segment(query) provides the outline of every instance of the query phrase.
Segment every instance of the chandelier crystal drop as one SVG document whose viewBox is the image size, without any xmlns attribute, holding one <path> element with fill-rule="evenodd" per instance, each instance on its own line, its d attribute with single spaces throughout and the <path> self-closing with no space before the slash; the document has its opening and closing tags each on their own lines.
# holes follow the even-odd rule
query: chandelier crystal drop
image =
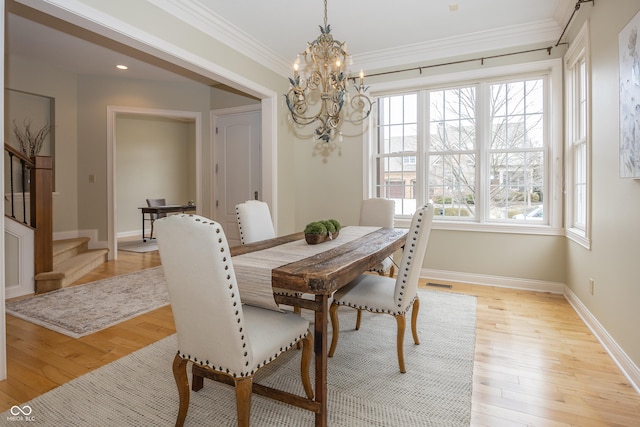
<svg viewBox="0 0 640 427">
<path fill-rule="evenodd" d="M 292 119 L 297 124 L 303 126 L 318 122 L 313 136 L 318 139 L 328 143 L 338 135 L 342 122 L 360 124 L 371 114 L 372 102 L 366 94 L 367 89 L 364 85 L 364 73 L 361 71 L 356 85 L 356 77 L 348 76 L 347 66 L 351 58 L 347 53 L 346 42 L 341 42 L 333 39 L 330 26 L 327 22 L 327 0 L 324 0 L 324 25 L 320 27 L 320 34 L 316 40 L 308 43 L 308 47 L 297 58 L 294 64 L 294 77 L 289 79 L 290 88 L 285 97 Z M 351 79 L 356 92 L 352 95 L 349 94 L 349 83 Z M 305 60 L 301 65 L 300 56 Z"/>
</svg>

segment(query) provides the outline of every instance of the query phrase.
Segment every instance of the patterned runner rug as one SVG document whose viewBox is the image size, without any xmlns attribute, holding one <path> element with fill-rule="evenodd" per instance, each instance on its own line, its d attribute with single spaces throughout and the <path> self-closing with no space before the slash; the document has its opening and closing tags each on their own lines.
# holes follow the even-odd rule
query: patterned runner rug
<svg viewBox="0 0 640 427">
<path fill-rule="evenodd" d="M 72 337 L 77 338 L 90 334 L 168 304 L 169 300 L 165 279 L 160 266 L 153 268 L 81 285 L 65 288 L 29 298 L 7 303 L 6 313 Z"/>
<path fill-rule="evenodd" d="M 413 345 L 410 332 L 406 333 L 405 349 L 406 375 L 398 371 L 395 337 L 397 322 L 389 315 L 363 313 L 362 328 L 355 332 L 355 310 L 341 309 L 341 337 L 334 357 L 329 359 L 328 370 L 329 426 L 362 427 L 470 426 L 472 377 L 475 341 L 476 297 L 443 292 L 420 291 L 421 307 L 418 323 L 421 345 Z M 40 425 L 91 426 L 174 426 L 178 403 L 177 391 L 172 375 L 171 366 L 177 347 L 175 334 L 61 386 L 31 401 L 18 405 L 17 416 L 8 411 L 0 415 L 0 420 L 12 421 L 28 412 Z M 185 426 L 236 426 L 235 395 L 232 387 L 205 380 L 205 387 L 200 392 L 193 392 Z M 255 395 L 252 398 L 251 425 L 261 427 L 314 426 L 314 416 L 310 412 Z M 258 382 L 303 395 L 300 377 L 300 350 L 287 353 L 261 371 L 256 378 Z"/>
</svg>

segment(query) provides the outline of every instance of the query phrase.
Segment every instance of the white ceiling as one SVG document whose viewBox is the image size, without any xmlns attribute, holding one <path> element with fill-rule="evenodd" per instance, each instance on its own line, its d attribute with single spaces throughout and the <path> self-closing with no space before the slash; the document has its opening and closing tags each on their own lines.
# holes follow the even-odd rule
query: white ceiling
<svg viewBox="0 0 640 427">
<path fill-rule="evenodd" d="M 367 70 L 401 66 L 405 64 L 502 49 L 514 49 L 521 46 L 556 42 L 573 10 L 574 0 L 392 0 L 328 0 L 328 21 L 335 39 L 347 42 L 355 67 Z M 316 38 L 323 20 L 323 0 L 273 0 L 269 1 L 223 0 L 148 0 L 153 4 L 186 21 L 286 76 L 297 54 L 306 48 L 306 43 Z M 160 80 L 184 79 L 166 71 L 161 62 L 153 66 L 132 57 L 132 52 L 119 53 L 120 48 L 107 49 L 10 13 L 7 20 L 8 48 L 11 54 L 36 58 L 79 74 L 124 75 L 113 67 L 118 63 L 125 62 L 130 66 L 127 77 Z"/>
<path fill-rule="evenodd" d="M 532 43 L 556 41 L 572 11 L 573 0 L 329 0 L 327 7 L 328 21 L 335 39 L 348 42 L 349 51 L 354 57 L 354 62 L 362 62 L 365 68 L 372 68 L 370 61 L 377 57 L 385 59 L 381 66 L 387 66 L 391 57 L 397 56 L 399 52 L 407 52 L 413 56 L 446 45 L 452 52 L 440 52 L 439 57 L 482 50 L 496 49 Z M 218 17 L 239 32 L 267 47 L 288 64 L 293 62 L 297 54 L 303 51 L 307 44 L 319 35 L 319 25 L 323 24 L 324 4 L 322 0 L 233 1 L 223 0 L 199 0 L 199 4 L 211 13 L 212 20 Z M 188 16 L 179 12 L 190 8 L 183 3 L 179 7 L 169 0 L 155 0 L 155 3 L 179 17 Z M 203 10 L 197 10 L 200 16 L 207 15 Z"/>
</svg>

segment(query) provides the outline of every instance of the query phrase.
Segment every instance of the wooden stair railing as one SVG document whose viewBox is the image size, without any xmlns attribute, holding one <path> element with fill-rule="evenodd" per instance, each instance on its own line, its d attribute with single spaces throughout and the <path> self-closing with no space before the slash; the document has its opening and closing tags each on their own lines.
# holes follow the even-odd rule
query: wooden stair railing
<svg viewBox="0 0 640 427">
<path fill-rule="evenodd" d="M 53 161 L 51 157 L 47 156 L 35 156 L 35 166 L 31 171 L 31 181 L 30 185 L 31 199 L 30 207 L 31 219 L 32 224 L 35 224 L 34 249 L 35 274 L 51 271 L 53 270 L 53 223 L 52 218 L 53 212 L 52 205 L 53 183 Z"/>
<path fill-rule="evenodd" d="M 14 178 L 13 167 L 16 162 L 20 163 L 20 168 L 23 218 L 22 222 L 34 228 L 34 273 L 36 274 L 53 270 L 53 227 L 52 223 L 53 163 L 52 158 L 48 156 L 36 156 L 31 160 L 17 149 L 5 143 L 5 153 L 9 155 L 10 181 L 10 193 L 11 217 L 17 220 L 15 216 L 14 185 Z M 26 191 L 25 170 L 29 170 L 30 183 L 29 187 L 30 207 L 29 224 L 26 219 Z"/>
</svg>

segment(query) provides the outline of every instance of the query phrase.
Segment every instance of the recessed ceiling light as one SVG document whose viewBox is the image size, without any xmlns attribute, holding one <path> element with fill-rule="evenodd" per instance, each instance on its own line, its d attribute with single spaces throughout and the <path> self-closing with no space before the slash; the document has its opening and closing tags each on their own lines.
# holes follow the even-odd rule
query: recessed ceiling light
<svg viewBox="0 0 640 427">
<path fill-rule="evenodd" d="M 458 10 L 458 4 L 456 3 L 453 3 L 449 4 L 449 10 L 452 12 L 454 12 Z"/>
<path fill-rule="evenodd" d="M 128 68 L 128 66 L 120 64 L 121 65 L 116 65 L 116 69 L 117 68 L 121 70 L 127 70 Z"/>
</svg>

